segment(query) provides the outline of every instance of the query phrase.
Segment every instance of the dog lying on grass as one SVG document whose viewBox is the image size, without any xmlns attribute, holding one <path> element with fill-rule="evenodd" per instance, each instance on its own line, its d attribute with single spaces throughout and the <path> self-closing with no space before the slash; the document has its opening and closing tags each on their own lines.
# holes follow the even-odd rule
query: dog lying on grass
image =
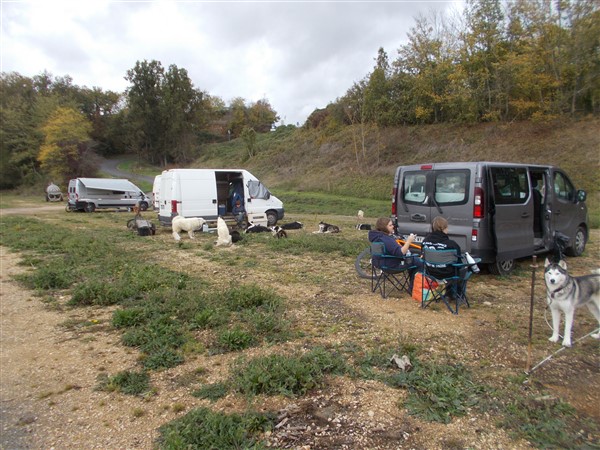
<svg viewBox="0 0 600 450">
<path fill-rule="evenodd" d="M 335 225 L 329 224 L 321 221 L 319 224 L 319 230 L 312 233 L 340 233 L 341 231 L 339 227 Z"/>
<path fill-rule="evenodd" d="M 179 242 L 181 239 L 180 233 L 184 231 L 188 233 L 190 239 L 195 239 L 194 232 L 201 230 L 206 222 L 203 218 L 197 217 L 190 218 L 186 218 L 182 216 L 175 216 L 172 220 L 172 233 L 175 241 Z"/>
</svg>

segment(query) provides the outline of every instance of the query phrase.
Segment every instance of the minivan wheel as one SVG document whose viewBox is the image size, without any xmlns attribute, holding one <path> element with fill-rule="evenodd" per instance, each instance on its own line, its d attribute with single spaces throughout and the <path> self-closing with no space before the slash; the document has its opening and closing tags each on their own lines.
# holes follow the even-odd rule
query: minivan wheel
<svg viewBox="0 0 600 450">
<path fill-rule="evenodd" d="M 569 247 L 565 250 L 565 254 L 569 256 L 578 257 L 576 256 L 581 256 L 585 249 L 587 241 L 587 233 L 584 227 L 579 226 L 576 232 L 575 237 L 573 242 L 573 246 Z"/>
<path fill-rule="evenodd" d="M 507 275 L 512 272 L 515 267 L 515 262 L 512 258 L 511 260 L 496 261 L 489 264 L 488 268 L 491 273 L 495 275 Z"/>
<path fill-rule="evenodd" d="M 267 220 L 267 225 L 269 226 L 273 226 L 277 223 L 278 219 L 277 215 L 276 213 L 272 211 L 268 211 L 266 214 Z"/>
<path fill-rule="evenodd" d="M 95 211 L 95 204 L 93 203 L 87 203 L 85 207 L 85 212 L 92 213 Z"/>
</svg>

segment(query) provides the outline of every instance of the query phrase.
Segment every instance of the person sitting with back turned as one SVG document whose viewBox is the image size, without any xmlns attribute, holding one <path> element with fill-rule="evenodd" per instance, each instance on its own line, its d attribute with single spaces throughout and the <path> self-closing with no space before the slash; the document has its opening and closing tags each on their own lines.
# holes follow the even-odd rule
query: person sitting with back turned
<svg viewBox="0 0 600 450">
<path fill-rule="evenodd" d="M 411 234 L 406 240 L 405 245 L 400 245 L 397 241 L 394 235 L 394 227 L 390 218 L 386 217 L 382 217 L 377 220 L 375 225 L 375 229 L 368 232 L 368 239 L 371 243 L 376 242 L 380 242 L 384 244 L 385 254 L 394 256 L 405 259 L 390 260 L 386 262 L 386 266 L 390 268 L 401 267 L 408 264 L 412 266 L 416 264 L 419 260 L 412 257 L 409 250 L 410 245 L 415 239 L 415 235 Z M 413 277 L 417 270 L 417 266 L 409 272 L 410 276 L 410 288 L 412 288 Z M 373 257 L 373 264 L 378 268 L 379 261 Z"/>
<path fill-rule="evenodd" d="M 462 254 L 461 248 L 459 244 L 449 238 L 448 234 L 448 222 L 443 216 L 436 216 L 432 222 L 432 232 L 425 236 L 422 243 L 422 249 L 429 248 L 437 250 L 455 250 L 457 254 L 457 262 L 459 262 Z M 455 272 L 455 268 L 449 265 L 438 266 L 434 267 L 428 267 L 428 272 L 436 278 L 446 278 L 454 276 Z M 467 268 L 461 268 L 460 275 L 462 279 L 465 279 Z"/>
</svg>

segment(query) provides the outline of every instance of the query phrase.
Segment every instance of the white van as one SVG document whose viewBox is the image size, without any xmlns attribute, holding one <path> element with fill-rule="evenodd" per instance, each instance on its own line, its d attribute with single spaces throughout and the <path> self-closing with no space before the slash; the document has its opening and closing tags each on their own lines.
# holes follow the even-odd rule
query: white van
<svg viewBox="0 0 600 450">
<path fill-rule="evenodd" d="M 161 179 L 161 175 L 156 175 L 153 184 L 152 194 L 153 208 L 155 210 L 159 210 L 160 188 Z"/>
<path fill-rule="evenodd" d="M 150 200 L 141 189 L 127 179 L 89 178 L 78 178 L 69 180 L 68 191 L 68 198 L 67 211 L 78 210 L 80 211 L 91 212 L 101 208 L 131 208 L 139 204 L 140 209 L 144 211 L 148 209 Z"/>
<path fill-rule="evenodd" d="M 161 172 L 160 181 L 159 220 L 162 226 L 170 226 L 173 216 L 180 215 L 186 217 L 201 217 L 210 222 L 216 221 L 219 216 L 233 218 L 232 208 L 236 200 L 240 200 L 245 209 L 249 221 L 272 226 L 284 217 L 283 203 L 276 197 L 254 176 L 248 171 L 241 169 L 172 169 Z"/>
<path fill-rule="evenodd" d="M 516 259 L 554 250 L 556 233 L 560 233 L 569 239 L 566 250 L 567 255 L 578 256 L 583 253 L 588 237 L 588 217 L 585 191 L 577 190 L 564 171 L 555 166 L 493 162 L 446 162 L 440 163 L 400 166 L 396 170 L 393 189 L 392 218 L 398 234 L 416 233 L 419 241 L 431 231 L 431 222 L 435 216 L 443 216 L 449 221 L 449 236 L 460 245 L 461 249 L 482 260 L 494 274 L 505 274 L 512 270 Z"/>
</svg>

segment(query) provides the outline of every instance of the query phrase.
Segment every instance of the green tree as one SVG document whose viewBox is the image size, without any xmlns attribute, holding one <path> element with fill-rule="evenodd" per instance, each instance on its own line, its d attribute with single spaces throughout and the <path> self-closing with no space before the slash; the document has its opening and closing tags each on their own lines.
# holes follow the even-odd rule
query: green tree
<svg viewBox="0 0 600 450">
<path fill-rule="evenodd" d="M 53 113 L 48 121 L 41 129 L 45 137 L 38 156 L 42 168 L 55 180 L 65 183 L 72 177 L 89 175 L 97 169 L 95 154 L 92 148 L 90 137 L 92 127 L 88 120 L 79 112 L 69 108 L 60 107 Z"/>
<path fill-rule="evenodd" d="M 246 146 L 248 153 L 248 157 L 251 158 L 255 156 L 256 152 L 256 132 L 253 128 L 245 126 L 240 135 Z"/>
<path fill-rule="evenodd" d="M 249 126 L 259 133 L 269 132 L 274 124 L 280 119 L 271 106 L 269 102 L 266 98 L 264 98 L 252 104 L 248 109 L 248 126 Z"/>
<path fill-rule="evenodd" d="M 128 103 L 127 125 L 129 146 L 141 158 L 147 158 L 151 163 L 165 162 L 166 158 L 161 147 L 161 141 L 165 120 L 162 116 L 164 110 L 161 106 L 162 98 L 162 82 L 164 70 L 160 62 L 154 60 L 149 62 L 145 60 L 136 62 L 134 68 L 128 70 L 125 78 L 132 84 L 126 91 Z"/>
</svg>

